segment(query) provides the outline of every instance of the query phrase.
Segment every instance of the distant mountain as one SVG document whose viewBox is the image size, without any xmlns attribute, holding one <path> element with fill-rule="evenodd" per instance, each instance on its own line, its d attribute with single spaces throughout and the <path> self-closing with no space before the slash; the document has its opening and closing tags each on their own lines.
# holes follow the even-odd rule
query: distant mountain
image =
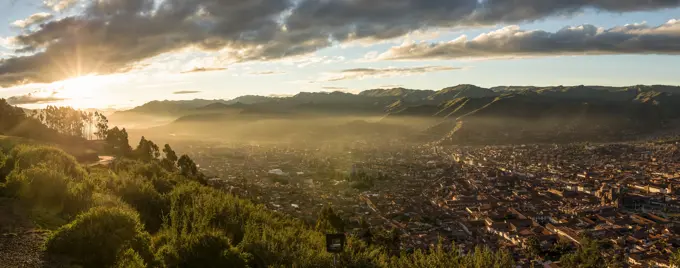
<svg viewBox="0 0 680 268">
<path fill-rule="evenodd" d="M 239 103 L 244 104 L 253 104 L 267 102 L 278 99 L 278 98 L 274 97 L 270 97 L 253 95 L 244 95 L 246 96 L 241 96 L 231 100 L 225 101 L 224 104 L 235 104 Z"/>
<path fill-rule="evenodd" d="M 601 141 L 632 138 L 674 128 L 680 117 L 680 87 L 668 86 L 633 86 L 627 87 L 579 86 L 533 87 L 529 86 L 484 88 L 472 85 L 459 85 L 435 91 L 399 88 L 367 90 L 357 94 L 341 92 L 305 92 L 289 97 L 279 97 L 243 96 L 230 101 L 198 100 L 179 102 L 151 102 L 132 110 L 140 113 L 174 113 L 176 120 L 164 128 L 156 128 L 162 133 L 170 133 L 175 129 L 180 129 L 188 135 L 209 135 L 213 132 L 239 139 L 258 137 L 274 138 L 278 135 L 300 139 L 338 136 L 342 133 L 351 133 L 355 137 L 362 131 L 375 137 L 376 129 L 384 126 L 412 139 L 457 144 L 513 143 L 579 141 L 584 140 Z M 356 127 L 356 131 L 338 130 Z M 358 120 L 367 120 L 365 125 Z"/>
<path fill-rule="evenodd" d="M 424 100 L 431 95 L 435 93 L 435 91 L 429 90 L 419 90 L 400 88 L 394 88 L 390 89 L 377 89 L 367 90 L 359 93 L 358 95 L 363 96 L 369 97 L 386 98 L 392 98 L 400 100 L 409 101 L 413 101 L 415 102 Z"/>
<path fill-rule="evenodd" d="M 177 114 L 183 112 L 187 110 L 199 108 L 214 103 L 226 103 L 222 100 L 214 100 L 196 99 L 191 100 L 182 100 L 172 101 L 168 100 L 160 101 L 153 101 L 146 103 L 142 105 L 129 110 L 116 112 L 119 113 L 142 113 L 154 115 L 166 115 Z"/>
<path fill-rule="evenodd" d="M 500 94 L 490 89 L 478 87 L 473 85 L 459 85 L 457 86 L 445 88 L 439 91 L 428 97 L 428 99 L 432 100 L 437 102 L 446 101 L 458 98 L 473 98 L 494 97 L 500 95 Z"/>
</svg>

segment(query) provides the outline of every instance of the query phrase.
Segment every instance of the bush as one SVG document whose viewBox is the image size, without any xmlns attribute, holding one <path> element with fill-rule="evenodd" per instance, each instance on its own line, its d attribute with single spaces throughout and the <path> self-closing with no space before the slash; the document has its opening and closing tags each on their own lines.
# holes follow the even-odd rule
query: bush
<svg viewBox="0 0 680 268">
<path fill-rule="evenodd" d="M 71 258 L 78 264 L 88 267 L 109 267 L 117 264 L 117 257 L 129 249 L 135 250 L 148 264 L 153 260 L 149 245 L 150 237 L 144 230 L 136 212 L 119 208 L 94 208 L 76 217 L 74 221 L 60 228 L 49 237 L 46 243 L 46 250 L 50 253 L 63 255 Z"/>
<path fill-rule="evenodd" d="M 156 256 L 168 267 L 246 267 L 250 256 L 239 252 L 238 249 L 231 247 L 228 239 L 218 232 L 208 232 L 184 236 L 176 240 L 170 240 L 168 244 L 161 246 Z"/>
<path fill-rule="evenodd" d="M 59 213 L 63 213 L 67 215 L 74 215 L 88 208 L 91 204 L 92 192 L 92 187 L 85 183 L 72 180 L 60 172 L 49 168 L 45 166 L 36 166 L 19 172 L 13 171 L 7 178 L 6 189 L 6 193 L 25 201 L 35 207 L 45 208 Z"/>
<path fill-rule="evenodd" d="M 149 232 L 155 232 L 159 230 L 163 222 L 163 218 L 170 211 L 169 206 L 166 201 L 155 189 L 151 183 L 139 178 L 132 177 L 132 178 L 124 176 L 119 178 L 116 182 L 114 193 L 118 196 L 125 202 L 134 208 L 139 212 L 142 221 Z"/>
<path fill-rule="evenodd" d="M 58 171 L 74 179 L 79 180 L 85 177 L 85 172 L 79 165 L 75 158 L 59 149 L 51 147 L 39 146 L 30 146 L 22 145 L 14 148 L 11 153 L 10 162 L 12 162 L 14 169 L 19 171 L 40 165 L 47 167 L 53 170 Z"/>
<path fill-rule="evenodd" d="M 146 265 L 144 261 L 137 252 L 130 248 L 126 250 L 121 252 L 117 257 L 117 261 L 114 268 L 146 268 Z"/>
</svg>

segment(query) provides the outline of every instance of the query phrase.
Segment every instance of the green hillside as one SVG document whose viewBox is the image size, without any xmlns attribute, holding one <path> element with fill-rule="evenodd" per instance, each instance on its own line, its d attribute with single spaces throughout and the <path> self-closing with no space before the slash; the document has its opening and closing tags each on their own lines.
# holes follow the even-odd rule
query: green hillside
<svg viewBox="0 0 680 268">
<path fill-rule="evenodd" d="M 331 208 L 325 208 L 314 227 L 301 221 L 265 208 L 208 186 L 203 175 L 197 172 L 194 163 L 185 156 L 179 158 L 173 153 L 160 158 L 146 158 L 143 144 L 150 142 L 142 140 L 138 148 L 118 157 L 110 166 L 82 166 L 70 155 L 59 149 L 38 145 L 26 144 L 22 138 L 2 137 L 3 144 L 13 143 L 12 149 L 0 151 L 3 166 L 0 175 L 0 245 L 16 245 L 0 252 L 1 264 L 13 267 L 21 266 L 27 261 L 42 267 L 297 267 L 333 267 L 334 256 L 324 250 L 324 232 L 340 232 L 344 230 Z M 513 257 L 505 251 L 494 252 L 482 247 L 467 255 L 446 249 L 441 245 L 426 252 L 418 250 L 409 254 L 395 252 L 377 233 L 375 242 L 369 245 L 357 237 L 349 236 L 345 251 L 337 255 L 336 265 L 341 267 L 510 267 Z"/>
</svg>

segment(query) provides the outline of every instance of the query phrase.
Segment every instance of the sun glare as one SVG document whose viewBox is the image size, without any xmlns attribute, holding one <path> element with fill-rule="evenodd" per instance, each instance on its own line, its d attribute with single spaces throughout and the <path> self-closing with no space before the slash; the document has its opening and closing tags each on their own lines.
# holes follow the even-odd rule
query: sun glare
<svg viewBox="0 0 680 268">
<path fill-rule="evenodd" d="M 64 95 L 68 95 L 72 97 L 83 97 L 88 95 L 102 84 L 97 83 L 97 77 L 92 75 L 93 76 L 84 76 L 73 78 L 66 80 L 62 81 L 61 85 Z"/>
<path fill-rule="evenodd" d="M 56 84 L 56 96 L 63 98 L 62 104 L 81 109 L 84 108 L 98 108 L 106 103 L 106 98 L 102 94 L 107 87 L 115 81 L 110 79 L 115 77 L 107 77 L 92 75 L 88 75 L 64 80 Z"/>
</svg>

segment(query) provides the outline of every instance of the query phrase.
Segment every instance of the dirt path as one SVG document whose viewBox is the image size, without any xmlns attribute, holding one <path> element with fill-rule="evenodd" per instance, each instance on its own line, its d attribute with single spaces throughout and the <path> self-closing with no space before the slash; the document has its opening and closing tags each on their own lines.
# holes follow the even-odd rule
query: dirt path
<svg viewBox="0 0 680 268">
<path fill-rule="evenodd" d="M 28 218 L 23 209 L 14 200 L 5 198 L 0 198 L 0 268 L 12 268 L 65 267 L 64 262 L 57 259 L 47 256 L 41 248 L 48 234 L 48 231 L 36 229 Z"/>
</svg>

